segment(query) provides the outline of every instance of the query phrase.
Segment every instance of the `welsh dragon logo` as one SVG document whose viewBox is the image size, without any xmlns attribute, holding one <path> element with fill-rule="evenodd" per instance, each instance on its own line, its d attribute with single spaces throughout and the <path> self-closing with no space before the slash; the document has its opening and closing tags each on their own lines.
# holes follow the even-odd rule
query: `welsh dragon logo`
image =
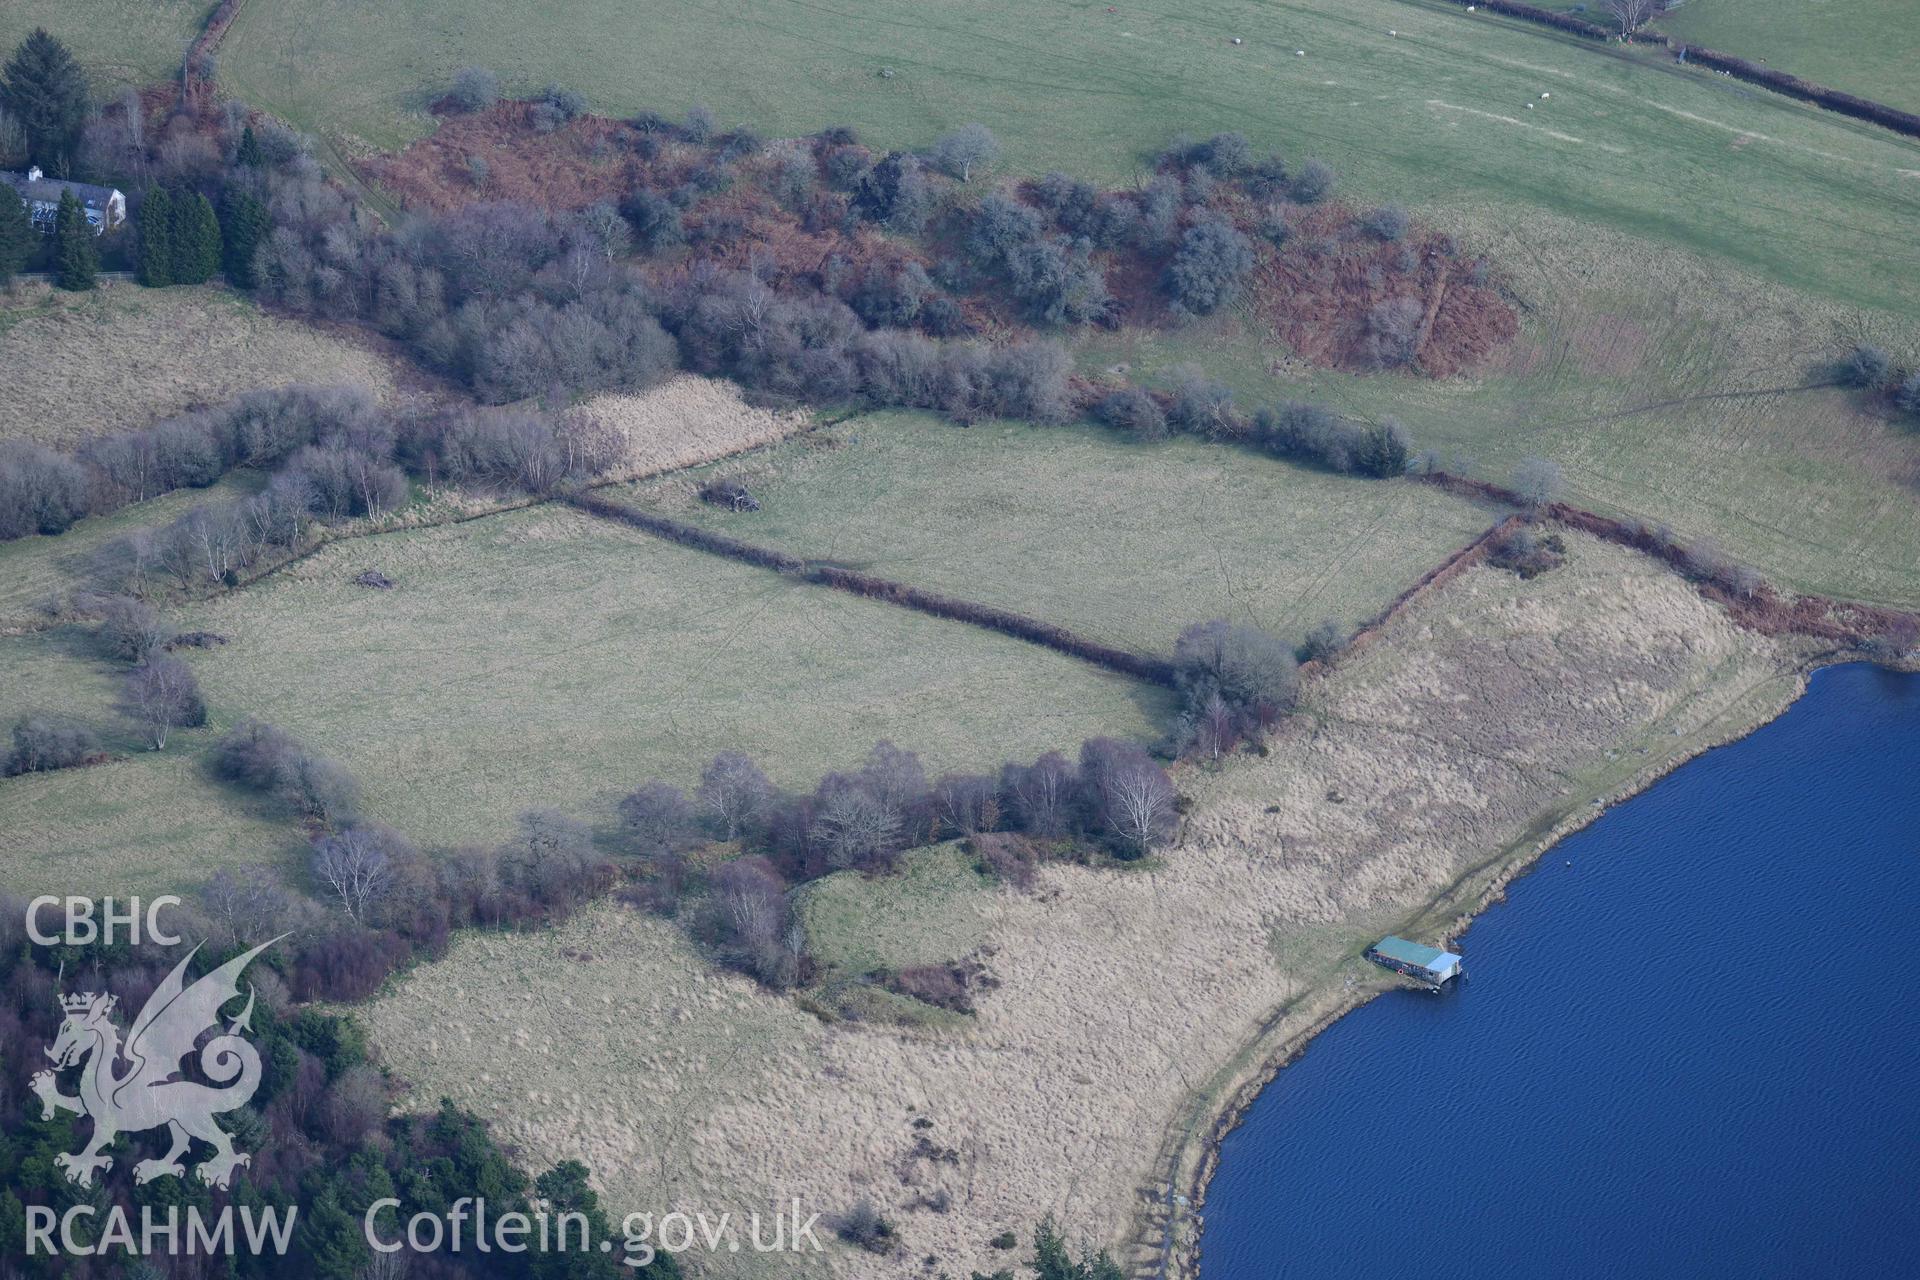
<svg viewBox="0 0 1920 1280">
<path fill-rule="evenodd" d="M 238 978 L 247 965 L 279 937 L 237 956 L 188 986 L 183 978 L 198 946 L 176 965 L 137 1015 L 123 1045 L 112 1015 L 116 997 L 94 992 L 60 996 L 65 1018 L 53 1045 L 44 1051 L 55 1067 L 35 1074 L 30 1087 L 41 1100 L 45 1120 L 64 1110 L 93 1119 L 92 1137 L 81 1152 L 54 1157 L 70 1181 L 84 1187 L 113 1162 L 103 1151 L 120 1134 L 167 1127 L 172 1145 L 164 1157 L 139 1161 L 133 1168 L 136 1183 L 185 1173 L 181 1160 L 195 1138 L 214 1147 L 214 1155 L 196 1167 L 197 1177 L 213 1186 L 226 1188 L 236 1167 L 250 1164 L 250 1154 L 235 1152 L 230 1136 L 215 1124 L 213 1116 L 246 1105 L 261 1081 L 259 1052 L 239 1034 L 249 1029 L 255 994 L 249 983 L 245 1008 L 199 1050 L 198 1067 L 212 1085 L 181 1078 L 181 1067 L 204 1032 L 218 1029 L 221 1008 L 239 996 Z M 82 1063 L 77 1097 L 60 1093 L 55 1074 Z"/>
</svg>

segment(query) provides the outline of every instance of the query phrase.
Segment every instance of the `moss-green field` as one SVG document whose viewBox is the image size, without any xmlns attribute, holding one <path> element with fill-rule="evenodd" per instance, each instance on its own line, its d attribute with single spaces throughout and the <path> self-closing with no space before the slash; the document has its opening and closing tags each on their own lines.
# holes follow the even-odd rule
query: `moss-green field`
<svg viewBox="0 0 1920 1280">
<path fill-rule="evenodd" d="M 880 737 L 921 752 L 930 771 L 995 766 L 1004 758 L 1075 747 L 1090 734 L 1151 737 L 1168 711 L 1163 692 L 1006 637 L 830 592 L 670 544 L 566 509 L 541 508 L 456 525 L 341 541 L 258 584 L 183 612 L 182 624 L 228 634 L 228 646 L 192 654 L 218 727 L 249 714 L 277 723 L 360 777 L 370 811 L 428 846 L 501 839 L 520 810 L 551 806 L 610 829 L 617 797 L 652 776 L 691 787 L 704 761 L 722 750 L 748 750 L 781 785 L 810 786 L 826 770 L 855 765 Z M 365 568 L 378 568 L 398 583 L 393 591 L 368 590 L 350 581 Z"/>
<path fill-rule="evenodd" d="M 1678 39 L 1765 63 L 1771 67 L 1909 111 L 1920 111 L 1920 29 L 1915 29 L 1913 7 L 1902 0 L 1818 0 L 1812 3 L 1749 3 L 1744 0 L 1689 0 L 1654 23 L 1654 29 Z"/>
<path fill-rule="evenodd" d="M 1415 482 L 1362 480 L 1319 473 L 1246 452 L 1189 439 L 1140 446 L 1093 427 L 1042 428 L 990 422 L 964 429 L 926 415 L 883 412 L 734 461 L 616 491 L 622 500 L 783 550 L 1025 613 L 1136 652 L 1166 653 L 1184 625 L 1223 615 L 1295 637 L 1326 616 L 1352 626 L 1375 612 L 1426 571 L 1502 515 Z M 697 484 L 713 473 L 741 476 L 763 504 L 759 513 L 731 513 L 695 500 Z"/>
<path fill-rule="evenodd" d="M 10 0 L 0 8 L 0 42 L 9 50 L 35 28 L 45 28 L 69 46 L 87 72 L 96 95 L 109 96 L 120 86 L 166 79 L 179 73 L 186 50 L 214 5 L 201 0 Z"/>
<path fill-rule="evenodd" d="M 1909 364 L 1920 356 L 1920 327 L 1847 307 L 1721 264 L 1592 231 L 1563 218 L 1542 224 L 1578 248 L 1529 254 L 1513 239 L 1495 257 L 1521 315 L 1521 337 L 1477 375 L 1443 381 L 1397 375 L 1358 377 L 1309 367 L 1288 356 L 1249 307 L 1174 333 L 1133 329 L 1089 335 L 1079 355 L 1090 376 L 1124 363 L 1133 377 L 1152 382 L 1181 362 L 1197 363 L 1233 387 L 1245 406 L 1291 397 L 1317 401 L 1359 417 L 1398 416 L 1421 448 L 1437 449 L 1449 464 L 1502 483 L 1529 453 L 1553 458 L 1566 470 L 1571 501 L 1594 508 L 1670 525 L 1688 539 L 1708 537 L 1788 590 L 1920 606 L 1920 424 L 1891 419 L 1856 393 L 1825 385 L 1829 357 L 1861 340 L 1881 345 Z"/>
<path fill-rule="evenodd" d="M 165 525 L 201 503 L 215 503 L 247 496 L 262 487 L 265 477 L 256 472 L 234 471 L 206 490 L 180 490 L 100 516 L 83 520 L 58 536 L 33 535 L 0 543 L 0 631 L 31 629 L 43 619 L 42 603 L 63 599 L 85 584 L 93 557 L 109 543 L 136 530 Z"/>
<path fill-rule="evenodd" d="M 50 713 L 84 722 L 96 731 L 111 760 L 85 768 L 0 779 L 0 888 L 13 893 L 191 893 L 218 868 L 265 863 L 299 877 L 305 845 L 299 826 L 282 806 L 238 793 L 210 778 L 203 754 L 216 735 L 211 729 L 177 731 L 165 752 L 153 752 L 114 707 L 124 665 L 101 656 L 85 628 L 63 627 L 0 639 L 0 726 L 8 728 L 29 712 Z"/>
<path fill-rule="evenodd" d="M 873 970 L 945 963 L 961 959 L 979 945 L 988 931 L 991 884 L 974 869 L 972 859 L 953 844 L 943 844 L 904 855 L 898 875 L 872 878 L 857 872 L 839 872 L 804 886 L 800 902 L 812 952 L 822 968 L 835 975 L 856 976 Z"/>
<path fill-rule="evenodd" d="M 1257 145 L 1326 158 L 1359 196 L 1475 218 L 1485 235 L 1510 231 L 1534 251 L 1550 243 L 1527 228 L 1535 212 L 1551 212 L 1728 259 L 1847 301 L 1913 312 L 1920 253 L 1910 222 L 1920 210 L 1920 146 L 1891 134 L 1639 52 L 1624 52 L 1450 5 L 1384 0 L 1304 0 L 1281 7 L 1252 0 L 1108 6 L 1088 0 L 960 0 L 942 5 L 764 3 L 745 7 L 726 0 L 427 0 L 400 6 L 356 0 L 248 0 L 221 50 L 222 82 L 230 92 L 318 132 L 388 149 L 431 129 L 425 106 L 463 63 L 491 64 L 520 93 L 557 81 L 583 91 L 602 112 L 680 111 L 696 100 L 771 137 L 851 122 L 881 145 L 924 145 L 942 130 L 979 119 L 1002 137 L 1010 170 L 1065 169 L 1115 182 L 1139 176 L 1145 154 L 1174 131 L 1245 130 Z"/>
</svg>

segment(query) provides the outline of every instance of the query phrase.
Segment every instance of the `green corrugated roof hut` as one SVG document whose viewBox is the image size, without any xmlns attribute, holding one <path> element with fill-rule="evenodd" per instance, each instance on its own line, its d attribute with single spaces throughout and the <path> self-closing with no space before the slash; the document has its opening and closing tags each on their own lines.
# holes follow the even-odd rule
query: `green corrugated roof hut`
<svg viewBox="0 0 1920 1280">
<path fill-rule="evenodd" d="M 1367 958 L 1382 966 L 1437 987 L 1460 975 L 1462 956 L 1395 936 L 1387 936 L 1366 951 Z"/>
</svg>

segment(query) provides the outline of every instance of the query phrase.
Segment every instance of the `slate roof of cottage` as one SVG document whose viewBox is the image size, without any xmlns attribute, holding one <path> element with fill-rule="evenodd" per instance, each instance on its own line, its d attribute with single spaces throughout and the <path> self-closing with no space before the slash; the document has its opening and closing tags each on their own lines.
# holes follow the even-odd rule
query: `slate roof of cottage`
<svg viewBox="0 0 1920 1280">
<path fill-rule="evenodd" d="M 104 211 L 116 190 L 92 184 L 44 178 L 30 181 L 26 174 L 17 172 L 0 172 L 0 179 L 13 188 L 24 201 L 58 204 L 64 190 L 71 189 L 86 208 Z"/>
</svg>

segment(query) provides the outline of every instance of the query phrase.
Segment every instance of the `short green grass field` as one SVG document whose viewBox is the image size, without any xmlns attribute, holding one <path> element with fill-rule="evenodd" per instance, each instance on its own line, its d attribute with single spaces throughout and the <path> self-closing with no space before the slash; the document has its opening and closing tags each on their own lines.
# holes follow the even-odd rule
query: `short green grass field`
<svg viewBox="0 0 1920 1280">
<path fill-rule="evenodd" d="M 1310 471 L 1249 452 L 1190 439 L 1144 446 L 1088 426 L 1040 428 L 999 422 L 964 428 L 925 415 L 883 412 L 737 460 L 616 491 L 620 499 L 761 544 L 1042 618 L 1111 645 L 1152 653 L 1168 653 L 1182 626 L 1227 616 L 1294 637 L 1328 616 L 1350 628 L 1378 610 L 1427 570 L 1488 527 L 1502 514 L 1414 482 L 1360 480 Z M 763 504 L 758 513 L 733 513 L 696 500 L 698 483 L 717 473 L 740 476 Z"/>
<path fill-rule="evenodd" d="M 1672 66 L 1662 53 L 1622 50 L 1448 4 L 1394 0 L 1222 0 L 1199 7 L 1162 0 L 1114 7 L 1088 0 L 966 0 L 911 6 L 865 0 L 828 7 L 791 0 L 420 0 L 399 6 L 358 0 L 248 0 L 221 51 L 222 84 L 233 94 L 354 147 L 392 148 L 432 128 L 425 107 L 463 63 L 491 64 L 518 93 L 559 82 L 584 92 L 602 112 L 677 111 L 703 100 L 723 119 L 778 137 L 850 122 L 880 145 L 924 146 L 942 130 L 979 119 L 1001 136 L 1012 172 L 1062 168 L 1113 182 L 1133 179 L 1171 132 L 1235 129 L 1294 158 L 1316 154 L 1337 167 L 1354 196 L 1467 217 L 1486 235 L 1507 229 L 1539 249 L 1526 224 L 1541 211 L 1726 258 L 1847 301 L 1915 313 L 1920 244 L 1910 233 L 1920 202 L 1920 145 L 1713 75 Z M 1895 30 L 1889 48 L 1914 48 L 1911 33 Z"/>
<path fill-rule="evenodd" d="M 265 863 L 297 876 L 305 843 L 289 812 L 275 803 L 243 795 L 208 776 L 203 753 L 216 734 L 210 729 L 180 731 L 164 752 L 151 752 L 114 705 L 125 666 L 100 655 L 87 628 L 62 627 L 0 639 L 0 732 L 28 713 L 50 713 L 82 721 L 96 730 L 111 760 L 85 768 L 0 779 L 0 889 L 15 894 L 113 892 L 190 894 L 218 868 Z"/>
<path fill-rule="evenodd" d="M 186 50 L 214 6 L 211 0 L 59 0 L 9 0 L 0 7 L 0 42 L 8 52 L 34 28 L 44 28 L 68 45 L 89 75 L 95 95 L 109 96 L 124 84 L 144 84 L 179 75 Z"/>
<path fill-rule="evenodd" d="M 234 471 L 204 490 L 178 490 L 106 515 L 83 520 L 58 536 L 33 535 L 0 543 L 0 634 L 37 627 L 48 614 L 41 606 L 64 601 L 72 592 L 85 588 L 93 558 L 108 543 L 142 529 L 163 526 L 201 504 L 214 504 L 247 496 L 263 487 L 265 477 L 256 472 Z"/>
<path fill-rule="evenodd" d="M 1092 333 L 1080 345 L 1081 368 L 1092 376 L 1123 365 L 1135 379 L 1161 383 L 1174 365 L 1194 362 L 1233 387 L 1244 407 L 1292 397 L 1322 403 L 1359 418 L 1398 417 L 1421 449 L 1435 449 L 1450 467 L 1503 483 L 1527 454 L 1552 458 L 1565 469 L 1570 501 L 1671 527 L 1688 539 L 1709 538 L 1786 590 L 1920 607 L 1920 423 L 1895 419 L 1857 393 L 1826 384 L 1829 358 L 1859 341 L 1881 345 L 1910 367 L 1920 354 L 1920 328 L 1823 300 L 1728 266 L 1598 233 L 1561 218 L 1546 225 L 1570 242 L 1584 236 L 1583 252 L 1495 252 L 1504 281 L 1521 315 L 1521 335 L 1476 375 L 1445 380 L 1396 375 L 1354 376 L 1309 367 L 1287 355 L 1261 318 L 1246 307 L 1183 330 Z"/>
<path fill-rule="evenodd" d="M 856 765 L 878 738 L 921 752 L 929 771 L 989 767 L 1103 734 L 1150 737 L 1169 712 L 1162 692 L 1018 641 L 788 580 L 560 508 L 541 508 L 447 526 L 338 542 L 261 583 L 182 612 L 181 624 L 229 635 L 229 645 L 192 654 L 218 730 L 247 713 L 276 723 L 347 766 L 365 785 L 368 811 L 430 847 L 501 839 L 520 810 L 549 806 L 610 829 L 618 796 L 652 776 L 691 787 L 705 761 L 724 749 L 750 751 L 781 786 L 810 787 L 824 771 Z M 350 580 L 376 567 L 398 584 L 391 592 L 363 588 Z"/>
<path fill-rule="evenodd" d="M 1814 0 L 1810 3 L 1749 3 L 1744 0 L 1688 0 L 1654 23 L 1654 29 L 1675 38 L 1764 63 L 1776 69 L 1906 110 L 1920 112 L 1920 30 L 1915 30 L 1913 6 L 1900 0 Z"/>
<path fill-rule="evenodd" d="M 984 940 L 988 927 L 989 894 L 993 886 L 975 870 L 972 859 L 955 844 L 944 844 L 906 853 L 897 876 L 869 877 L 857 872 L 841 872 L 810 883 L 802 890 L 800 904 L 814 958 L 831 976 L 856 976 L 875 970 L 944 963 L 963 958 Z"/>
</svg>

